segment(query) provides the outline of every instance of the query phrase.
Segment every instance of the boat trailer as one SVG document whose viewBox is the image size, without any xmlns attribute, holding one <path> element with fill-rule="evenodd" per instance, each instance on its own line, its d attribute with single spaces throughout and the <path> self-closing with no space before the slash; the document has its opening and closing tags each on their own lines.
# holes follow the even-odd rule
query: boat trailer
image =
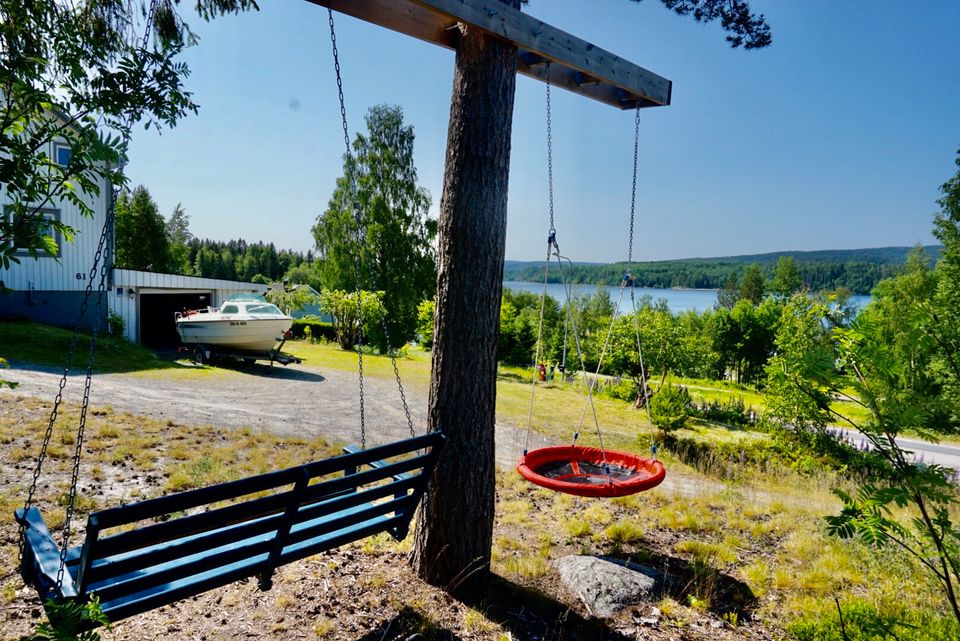
<svg viewBox="0 0 960 641">
<path fill-rule="evenodd" d="M 286 335 L 278 339 L 278 343 L 273 349 L 264 351 L 260 350 L 248 350 L 228 348 L 206 344 L 191 344 L 180 347 L 180 352 L 189 352 L 193 362 L 199 365 L 211 363 L 218 360 L 235 360 L 250 364 L 259 361 L 267 361 L 271 370 L 275 362 L 284 365 L 297 364 L 302 363 L 303 359 L 281 351 L 288 338 Z"/>
</svg>

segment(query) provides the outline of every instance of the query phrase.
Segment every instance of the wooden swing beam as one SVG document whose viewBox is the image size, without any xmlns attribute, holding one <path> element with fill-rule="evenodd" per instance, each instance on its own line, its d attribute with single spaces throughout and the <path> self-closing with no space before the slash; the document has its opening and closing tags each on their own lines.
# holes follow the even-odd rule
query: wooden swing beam
<svg viewBox="0 0 960 641">
<path fill-rule="evenodd" d="M 490 0 L 308 0 L 316 4 L 451 49 L 456 50 L 461 31 L 455 27 L 461 23 L 480 29 L 518 47 L 517 72 L 542 81 L 546 80 L 546 60 L 551 62 L 551 83 L 576 93 L 622 109 L 670 105 L 671 98 L 671 81 L 509 6 Z"/>
</svg>

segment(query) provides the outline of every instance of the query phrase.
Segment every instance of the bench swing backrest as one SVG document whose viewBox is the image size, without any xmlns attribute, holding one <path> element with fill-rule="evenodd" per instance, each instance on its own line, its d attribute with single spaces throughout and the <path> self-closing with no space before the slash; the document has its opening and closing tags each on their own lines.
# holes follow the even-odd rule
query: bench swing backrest
<svg viewBox="0 0 960 641">
<path fill-rule="evenodd" d="M 386 531 L 399 540 L 405 537 L 414 511 L 421 498 L 445 438 L 439 432 L 365 450 L 349 446 L 344 455 L 265 474 L 96 512 L 88 517 L 85 544 L 69 550 L 61 590 L 55 588 L 61 553 L 35 508 L 17 511 L 17 519 L 28 528 L 22 571 L 26 580 L 35 585 L 43 598 L 87 598 L 95 593 L 106 616 L 113 622 L 252 576 L 259 576 L 261 588 L 269 589 L 275 567 Z"/>
</svg>

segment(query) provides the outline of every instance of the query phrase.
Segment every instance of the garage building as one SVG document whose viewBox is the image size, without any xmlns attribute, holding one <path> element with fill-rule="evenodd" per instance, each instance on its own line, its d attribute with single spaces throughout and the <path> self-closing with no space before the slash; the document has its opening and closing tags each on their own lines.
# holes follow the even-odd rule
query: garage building
<svg viewBox="0 0 960 641">
<path fill-rule="evenodd" d="M 28 318 L 35 321 L 67 328 L 75 328 L 107 212 L 113 188 L 101 179 L 99 194 L 82 196 L 93 211 L 93 216 L 84 216 L 74 202 L 51 200 L 38 214 L 60 221 L 74 228 L 77 233 L 71 242 L 56 235 L 58 250 L 55 255 L 41 251 L 35 259 L 25 250 L 17 250 L 15 256 L 19 261 L 0 271 L 0 319 Z M 97 283 L 93 283 L 94 293 L 83 325 L 89 329 L 95 322 L 104 329 L 109 310 L 125 319 L 125 338 L 156 348 L 175 347 L 179 343 L 174 320 L 174 312 L 218 305 L 231 295 L 242 292 L 264 293 L 267 286 L 259 284 L 111 268 L 108 273 L 106 304 L 97 305 Z M 69 162 L 68 146 L 54 142 L 45 151 L 48 157 Z M 8 198 L 4 191 L 0 191 L 0 215 L 13 216 Z M 99 318 L 93 318 L 96 309 L 100 310 Z"/>
<path fill-rule="evenodd" d="M 253 292 L 263 294 L 266 290 L 266 285 L 225 280 L 146 272 L 115 268 L 113 275 L 113 286 L 108 296 L 108 305 L 111 312 L 123 318 L 125 323 L 125 335 L 127 339 L 157 349 L 169 348 L 179 345 L 174 318 L 175 313 L 190 309 L 202 309 L 208 306 L 218 306 L 230 296 L 243 292 Z"/>
</svg>

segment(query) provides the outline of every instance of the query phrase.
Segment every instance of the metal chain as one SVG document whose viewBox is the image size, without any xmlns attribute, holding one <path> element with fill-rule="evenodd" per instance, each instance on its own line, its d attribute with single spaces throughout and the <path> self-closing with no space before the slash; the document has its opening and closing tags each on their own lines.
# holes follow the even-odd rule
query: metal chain
<svg viewBox="0 0 960 641">
<path fill-rule="evenodd" d="M 546 108 L 547 142 L 548 180 L 549 214 L 550 224 L 549 229 L 551 236 L 555 236 L 554 203 L 553 174 L 552 153 L 552 119 L 551 96 L 551 85 L 550 78 L 551 64 L 549 60 L 546 63 Z"/>
<path fill-rule="evenodd" d="M 25 512 L 32 506 L 39 479 L 45 460 L 55 424 L 58 418 L 64 390 L 67 383 L 69 373 L 72 367 L 79 341 L 79 337 L 98 270 L 98 263 L 107 232 L 104 226 L 93 267 L 91 269 L 81 304 L 77 323 L 71 341 L 66 362 L 49 417 L 41 447 L 33 473 L 32 479 L 23 508 Z M 25 543 L 25 527 L 22 523 L 19 527 L 19 547 L 18 560 L 22 561 Z"/>
<path fill-rule="evenodd" d="M 641 389 L 644 399 L 644 404 L 649 422 L 652 426 L 652 421 L 647 376 L 642 350 L 642 344 L 637 313 L 636 302 L 634 294 L 635 282 L 632 276 L 633 251 L 638 165 L 639 130 L 640 120 L 640 106 L 635 110 L 632 176 L 632 183 L 630 209 L 627 273 L 624 279 L 624 284 L 629 284 L 631 303 L 640 369 Z M 657 447 L 651 435 L 651 450 L 656 461 Z"/>
<path fill-rule="evenodd" d="M 357 250 L 354 254 L 354 262 L 356 285 L 358 334 L 357 338 L 361 448 L 365 449 L 366 443 L 364 374 L 363 353 L 363 325 L 361 264 L 360 253 L 365 243 L 365 233 L 359 201 L 354 199 L 355 192 L 353 175 L 349 166 L 352 157 L 339 58 L 333 13 L 328 7 L 328 20 L 338 95 L 345 152 L 347 162 L 347 176 L 346 193 L 341 196 L 341 210 L 347 204 L 343 201 L 353 199 L 352 207 L 357 228 Z"/>
<path fill-rule="evenodd" d="M 66 557 L 69 546 L 69 540 L 75 508 L 75 503 L 89 402 L 98 333 L 100 325 L 100 314 L 105 297 L 110 260 L 110 246 L 105 241 L 113 224 L 116 198 L 119 194 L 119 190 L 114 190 L 114 195 L 107 213 L 103 231 L 95 257 L 94 268 L 99 264 L 99 276 L 97 301 L 94 310 L 94 320 L 88 354 L 83 396 L 73 459 L 72 472 L 60 553 L 60 561 L 57 577 L 57 590 L 61 590 L 66 564 Z"/>
<path fill-rule="evenodd" d="M 71 341 L 65 366 L 49 417 L 42 444 L 24 506 L 24 512 L 32 506 L 44 462 L 46 457 L 54 426 L 58 418 L 64 390 L 75 357 L 81 331 L 93 290 L 93 285 L 99 273 L 97 302 L 95 307 L 94 322 L 88 354 L 84 391 L 72 465 L 72 470 L 57 578 L 57 590 L 61 591 L 72 520 L 75 509 L 75 501 L 84 436 L 99 322 L 98 318 L 106 292 L 106 282 L 109 271 L 109 258 L 110 250 L 108 241 L 115 214 L 115 204 L 121 189 L 116 186 L 111 193 L 112 197 L 100 236 L 94 259 L 84 291 L 77 322 Z M 140 49 L 146 51 L 153 26 L 158 0 L 151 0 Z M 18 563 L 22 563 L 25 546 L 25 527 L 22 523 L 19 527 Z M 130 131 L 133 124 L 134 113 L 130 111 L 127 115 L 124 133 L 124 148 L 129 141 Z M 125 162 L 119 168 L 122 175 Z"/>
<path fill-rule="evenodd" d="M 338 47 L 337 46 L 333 13 L 332 9 L 328 9 L 328 21 L 330 32 L 335 71 L 342 125 L 344 142 L 347 155 L 350 156 L 351 152 L 347 120 L 339 59 Z"/>
<path fill-rule="evenodd" d="M 538 368 L 541 352 L 542 335 L 549 269 L 552 253 L 555 249 L 559 261 L 559 247 L 556 240 L 556 235 L 554 211 L 552 148 L 552 121 L 550 72 L 552 63 L 547 59 L 546 64 L 546 110 L 547 144 L 548 186 L 549 216 L 549 228 L 547 242 L 546 262 L 544 272 L 544 286 L 541 303 L 531 385 L 530 401 L 528 411 L 528 422 L 523 451 L 523 455 L 527 454 L 532 424 Z"/>
<path fill-rule="evenodd" d="M 635 113 L 635 132 L 633 148 L 632 182 L 629 230 L 628 253 L 628 270 L 632 270 L 635 213 L 637 185 L 638 153 L 640 115 L 640 108 L 637 107 Z"/>
<path fill-rule="evenodd" d="M 361 339 L 360 349 L 358 349 L 360 404 L 361 447 L 365 449 L 366 443 L 364 399 L 364 380 L 362 346 L 362 332 L 363 322 L 361 301 L 362 283 L 362 273 L 360 253 L 365 245 L 366 231 L 359 201 L 354 201 L 354 214 L 358 229 L 358 250 L 354 256 L 357 285 L 358 315 Z M 328 10 L 328 21 L 330 32 L 342 126 L 346 155 L 349 160 L 353 158 L 349 140 L 349 134 L 338 49 L 336 42 L 335 26 L 332 8 Z M 390 351 L 390 359 L 401 402 L 411 437 L 416 435 L 411 414 L 400 374 L 395 351 Z M 389 351 L 391 342 L 387 320 L 385 314 L 381 319 L 381 328 Z M 355 190 L 350 177 L 348 186 L 352 195 Z"/>
</svg>

